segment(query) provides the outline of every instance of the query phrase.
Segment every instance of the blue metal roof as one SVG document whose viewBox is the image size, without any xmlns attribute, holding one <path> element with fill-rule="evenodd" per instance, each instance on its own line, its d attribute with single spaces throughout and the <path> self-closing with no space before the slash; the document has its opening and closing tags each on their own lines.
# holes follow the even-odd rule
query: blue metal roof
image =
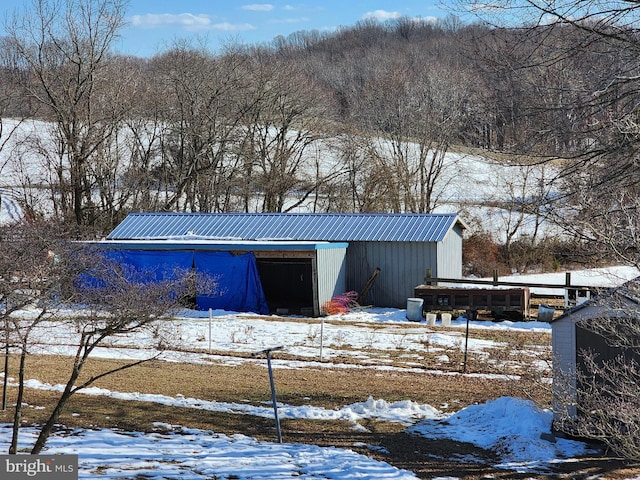
<svg viewBox="0 0 640 480">
<path fill-rule="evenodd" d="M 436 242 L 442 241 L 449 230 L 457 224 L 464 228 L 466 227 L 456 214 L 405 214 L 285 213 L 131 213 L 107 236 L 107 240 L 150 240 L 173 239 L 251 240 L 337 241 L 342 242 L 369 241 Z"/>
</svg>

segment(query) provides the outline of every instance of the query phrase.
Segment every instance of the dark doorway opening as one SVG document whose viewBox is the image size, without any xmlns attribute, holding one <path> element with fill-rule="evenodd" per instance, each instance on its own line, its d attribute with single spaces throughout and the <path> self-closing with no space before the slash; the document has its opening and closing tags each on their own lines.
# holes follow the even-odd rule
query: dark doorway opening
<svg viewBox="0 0 640 480">
<path fill-rule="evenodd" d="M 257 266 L 267 303 L 271 312 L 282 313 L 308 314 L 313 311 L 313 296 L 312 259 L 273 259 L 257 258 Z"/>
</svg>

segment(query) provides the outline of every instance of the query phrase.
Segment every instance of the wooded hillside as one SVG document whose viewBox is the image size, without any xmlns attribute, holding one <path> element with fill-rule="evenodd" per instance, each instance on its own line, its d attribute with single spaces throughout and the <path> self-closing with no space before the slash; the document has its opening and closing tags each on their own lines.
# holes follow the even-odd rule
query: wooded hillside
<svg viewBox="0 0 640 480">
<path fill-rule="evenodd" d="M 542 224 L 561 226 L 566 247 L 637 264 L 639 38 L 633 23 L 620 20 L 637 17 L 636 6 L 580 21 L 560 17 L 553 23 L 505 27 L 464 23 L 452 16 L 436 24 L 406 18 L 384 23 L 368 21 L 331 33 L 299 32 L 266 45 L 228 45 L 223 52 L 214 52 L 198 41 L 181 40 L 151 58 L 127 57 L 112 51 L 113 40 L 123 25 L 122 0 L 80 0 L 61 3 L 41 1 L 42 9 L 6 21 L 7 37 L 0 39 L 0 117 L 4 119 L 0 140 L 0 189 L 11 191 L 31 218 L 48 218 L 90 229 L 97 236 L 109 231 L 130 211 L 277 211 L 431 212 L 444 204 L 442 184 L 452 177 L 448 154 L 470 154 L 513 167 L 518 181 L 503 183 L 498 196 L 482 201 L 512 216 L 499 241 L 509 248 L 519 242 L 535 248 L 551 241 L 541 231 Z M 495 233 L 472 218 L 473 234 Z M 13 135 L 31 120 L 29 135 Z M 524 233 L 518 226 L 527 218 L 531 227 Z M 29 165 L 40 165 L 36 176 Z"/>
</svg>

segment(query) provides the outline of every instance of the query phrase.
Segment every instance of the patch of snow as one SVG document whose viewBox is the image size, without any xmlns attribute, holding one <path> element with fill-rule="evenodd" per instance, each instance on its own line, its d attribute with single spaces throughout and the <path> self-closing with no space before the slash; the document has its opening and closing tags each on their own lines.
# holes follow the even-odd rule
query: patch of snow
<svg viewBox="0 0 640 480">
<path fill-rule="evenodd" d="M 411 427 L 408 431 L 428 438 L 439 439 L 444 438 L 462 442 L 468 442 L 485 449 L 494 451 L 502 457 L 502 463 L 496 466 L 522 471 L 529 471 L 534 468 L 587 453 L 587 445 L 582 442 L 558 438 L 555 443 L 542 439 L 540 435 L 551 433 L 552 411 L 538 408 L 532 401 L 510 397 L 502 397 L 479 405 L 471 405 L 443 419 L 426 419 Z"/>
<path fill-rule="evenodd" d="M 218 478 L 234 478 L 240 480 L 307 479 L 355 480 L 378 479 L 413 480 L 418 478 L 412 473 L 345 449 L 297 444 L 283 444 L 264 442 L 241 435 L 226 436 L 207 431 L 163 424 L 156 424 L 157 431 L 152 433 L 122 432 L 107 429 L 91 430 L 76 429 L 68 434 L 57 434 L 51 437 L 47 445 L 45 454 L 79 454 L 79 479 L 160 478 L 183 478 L 192 480 Z M 0 447 L 6 451 L 11 437 L 11 428 L 7 425 L 0 425 Z M 22 446 L 35 440 L 37 433 L 33 428 L 22 428 Z"/>
</svg>

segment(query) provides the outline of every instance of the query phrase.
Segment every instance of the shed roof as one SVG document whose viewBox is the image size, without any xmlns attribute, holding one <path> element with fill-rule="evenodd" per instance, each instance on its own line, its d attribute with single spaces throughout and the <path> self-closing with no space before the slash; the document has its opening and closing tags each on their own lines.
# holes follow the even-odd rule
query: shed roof
<svg viewBox="0 0 640 480">
<path fill-rule="evenodd" d="M 319 214 L 309 213 L 131 213 L 107 236 L 107 240 L 189 239 L 244 240 L 337 241 L 341 242 L 370 241 L 440 242 L 455 225 L 467 228 L 456 214 L 361 214 L 327 213 Z"/>
</svg>

